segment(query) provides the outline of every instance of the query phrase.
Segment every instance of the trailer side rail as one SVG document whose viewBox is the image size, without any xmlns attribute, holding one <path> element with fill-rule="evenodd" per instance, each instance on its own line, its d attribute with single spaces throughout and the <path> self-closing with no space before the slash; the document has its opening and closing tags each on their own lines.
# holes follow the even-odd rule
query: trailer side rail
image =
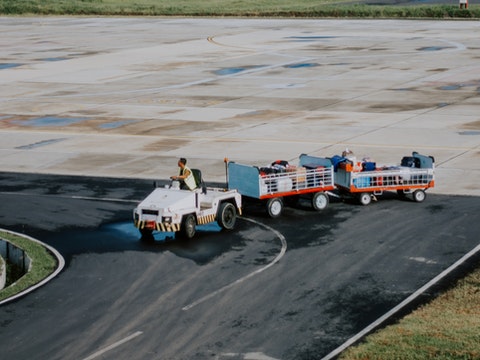
<svg viewBox="0 0 480 360">
<path fill-rule="evenodd" d="M 296 195 L 314 192 L 334 190 L 333 167 L 327 167 L 312 169 L 308 169 L 301 167 L 294 170 L 283 173 L 272 174 L 261 176 L 259 177 L 260 195 L 260 199 L 274 197 Z"/>
</svg>

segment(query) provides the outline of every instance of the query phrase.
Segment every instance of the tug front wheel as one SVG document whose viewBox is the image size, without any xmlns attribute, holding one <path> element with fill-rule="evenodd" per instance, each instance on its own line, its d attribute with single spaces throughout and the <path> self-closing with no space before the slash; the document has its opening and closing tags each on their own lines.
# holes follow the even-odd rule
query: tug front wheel
<svg viewBox="0 0 480 360">
<path fill-rule="evenodd" d="M 141 240 L 144 241 L 150 241 L 154 240 L 153 233 L 154 232 L 150 229 L 147 229 L 143 228 L 145 229 L 140 229 L 141 236 Z"/>
<path fill-rule="evenodd" d="M 187 214 L 189 215 L 185 215 L 181 225 L 180 232 L 181 237 L 184 238 L 189 239 L 193 238 L 196 232 L 196 220 L 194 215 L 192 214 Z"/>
</svg>

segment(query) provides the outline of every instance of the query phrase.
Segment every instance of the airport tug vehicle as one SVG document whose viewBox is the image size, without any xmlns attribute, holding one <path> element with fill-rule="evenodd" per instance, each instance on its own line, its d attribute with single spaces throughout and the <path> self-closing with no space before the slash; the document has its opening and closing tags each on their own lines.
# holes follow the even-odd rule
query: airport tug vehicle
<svg viewBox="0 0 480 360">
<path fill-rule="evenodd" d="M 434 157 L 422 155 L 414 151 L 411 156 L 404 156 L 401 161 L 400 165 L 388 166 L 377 166 L 376 163 L 368 161 L 357 162 L 338 156 L 332 158 L 335 171 L 334 178 L 335 185 L 343 196 L 356 197 L 362 205 L 368 205 L 371 201 L 376 199 L 376 195 L 380 195 L 385 191 L 396 191 L 401 198 L 411 196 L 415 202 L 421 202 L 425 200 L 426 196 L 425 190 L 434 187 L 435 179 L 434 175 L 435 165 Z"/>
<path fill-rule="evenodd" d="M 237 214 L 241 215 L 242 209 L 242 196 L 235 190 L 229 190 L 222 188 L 206 187 L 201 178 L 201 172 L 196 169 L 191 169 L 194 175 L 198 187 L 194 190 L 182 190 L 178 181 L 173 181 L 171 185 L 163 187 L 156 187 L 133 211 L 134 224 L 139 230 L 143 239 L 153 239 L 153 232 L 173 232 L 184 238 L 193 238 L 196 232 L 196 226 L 217 222 L 221 228 L 229 230 L 233 229 L 235 225 Z"/>
<path fill-rule="evenodd" d="M 318 211 L 325 209 L 329 203 L 329 198 L 327 192 L 334 189 L 334 170 L 330 159 L 301 154 L 297 165 L 291 165 L 286 161 L 276 160 L 270 166 L 262 167 L 246 165 L 227 161 L 227 180 L 229 189 L 235 189 L 245 198 L 263 203 L 266 207 L 268 215 L 273 218 L 280 216 L 285 204 L 295 204 L 300 197 L 309 197 L 312 207 Z"/>
</svg>

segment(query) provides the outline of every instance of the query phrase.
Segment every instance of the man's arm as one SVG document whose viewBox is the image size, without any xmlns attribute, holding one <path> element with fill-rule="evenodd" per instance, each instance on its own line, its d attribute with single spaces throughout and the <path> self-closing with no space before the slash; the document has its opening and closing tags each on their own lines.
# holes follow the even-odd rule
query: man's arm
<svg viewBox="0 0 480 360">
<path fill-rule="evenodd" d="M 185 169 L 182 175 L 175 176 L 171 176 L 171 179 L 174 180 L 185 180 L 190 174 L 190 170 L 186 169 Z"/>
</svg>

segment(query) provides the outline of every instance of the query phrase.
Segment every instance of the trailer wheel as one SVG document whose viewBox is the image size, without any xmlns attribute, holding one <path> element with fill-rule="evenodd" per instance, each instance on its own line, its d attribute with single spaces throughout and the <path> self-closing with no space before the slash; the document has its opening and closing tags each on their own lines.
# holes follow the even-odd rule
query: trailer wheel
<svg viewBox="0 0 480 360">
<path fill-rule="evenodd" d="M 359 197 L 359 200 L 361 204 L 365 206 L 370 204 L 372 199 L 370 193 L 361 193 Z"/>
<path fill-rule="evenodd" d="M 193 238 L 196 232 L 196 220 L 194 215 L 192 214 L 187 214 L 182 221 L 180 232 L 181 237 L 184 238 L 189 239 Z"/>
<path fill-rule="evenodd" d="M 328 195 L 323 192 L 318 192 L 313 195 L 312 200 L 312 206 L 316 211 L 320 211 L 325 209 L 328 205 L 329 204 L 329 200 Z"/>
<path fill-rule="evenodd" d="M 426 196 L 426 194 L 424 190 L 417 190 L 413 192 L 413 198 L 415 202 L 423 202 L 425 200 Z"/>
<path fill-rule="evenodd" d="M 230 203 L 226 202 L 224 202 L 220 204 L 219 210 L 217 216 L 217 222 L 220 227 L 224 229 L 229 230 L 233 229 L 236 221 L 236 209 L 234 205 Z"/>
<path fill-rule="evenodd" d="M 273 218 L 279 217 L 281 215 L 283 208 L 283 202 L 281 198 L 272 198 L 267 201 L 267 211 L 269 216 Z"/>
</svg>

